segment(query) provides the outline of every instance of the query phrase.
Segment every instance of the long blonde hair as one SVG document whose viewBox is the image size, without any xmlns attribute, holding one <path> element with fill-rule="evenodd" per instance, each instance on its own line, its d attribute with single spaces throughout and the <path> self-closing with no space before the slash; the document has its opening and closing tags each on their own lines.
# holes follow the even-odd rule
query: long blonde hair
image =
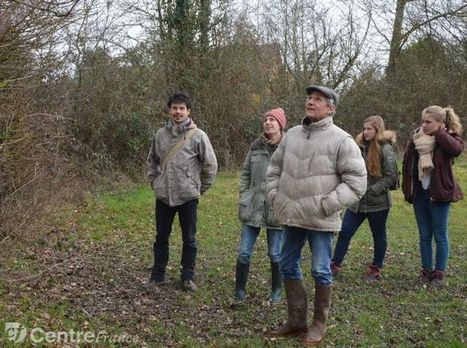
<svg viewBox="0 0 467 348">
<path fill-rule="evenodd" d="M 362 124 L 370 123 L 373 128 L 375 128 L 376 132 L 375 138 L 369 142 L 368 152 L 366 161 L 369 175 L 376 177 L 381 177 L 382 175 L 381 160 L 382 156 L 380 143 L 384 139 L 383 135 L 385 131 L 385 126 L 384 121 L 382 117 L 378 115 L 366 117 Z"/>
<path fill-rule="evenodd" d="M 459 117 L 451 107 L 447 107 L 443 108 L 437 105 L 433 105 L 426 108 L 422 111 L 422 115 L 425 114 L 431 116 L 435 121 L 439 122 L 444 123 L 447 130 L 455 133 L 461 136 L 463 128 Z"/>
</svg>

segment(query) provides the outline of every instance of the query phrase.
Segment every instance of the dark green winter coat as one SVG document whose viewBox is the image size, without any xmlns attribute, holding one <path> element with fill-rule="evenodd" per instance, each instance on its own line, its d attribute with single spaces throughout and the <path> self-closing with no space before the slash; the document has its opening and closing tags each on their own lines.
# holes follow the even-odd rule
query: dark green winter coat
<svg viewBox="0 0 467 348">
<path fill-rule="evenodd" d="M 367 179 L 367 190 L 365 194 L 359 202 L 349 207 L 350 210 L 355 213 L 360 213 L 375 212 L 389 209 L 392 205 L 392 200 L 389 188 L 396 182 L 398 175 L 396 156 L 393 148 L 393 144 L 395 141 L 395 133 L 391 131 L 385 131 L 383 135 L 383 139 L 380 143 L 382 155 L 382 176 L 378 177 L 372 176 L 368 174 Z M 362 151 L 362 155 L 366 162 L 367 160 L 368 142 L 364 141 L 362 136 L 357 136 L 356 141 Z"/>
<path fill-rule="evenodd" d="M 272 155 L 277 148 L 277 144 L 268 143 L 266 138 L 262 135 L 253 142 L 244 162 L 240 176 L 238 210 L 239 220 L 245 224 L 256 227 L 277 228 L 278 226 L 274 224 L 273 211 L 266 199 L 266 172 Z"/>
</svg>

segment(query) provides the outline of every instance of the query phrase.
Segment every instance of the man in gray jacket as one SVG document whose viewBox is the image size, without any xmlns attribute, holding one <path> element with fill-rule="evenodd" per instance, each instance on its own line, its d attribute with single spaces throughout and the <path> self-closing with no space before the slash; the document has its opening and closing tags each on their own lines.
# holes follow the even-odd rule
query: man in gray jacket
<svg viewBox="0 0 467 348">
<path fill-rule="evenodd" d="M 150 281 L 161 285 L 165 280 L 165 272 L 169 257 L 169 239 L 175 214 L 178 213 L 182 234 L 183 246 L 181 264 L 182 268 L 181 273 L 182 286 L 185 291 L 196 291 L 196 286 L 193 281 L 197 251 L 196 240 L 197 207 L 199 198 L 212 184 L 217 172 L 217 161 L 212 146 L 206 133 L 196 127 L 193 121 L 189 116 L 191 109 L 191 101 L 188 95 L 181 93 L 175 93 L 169 97 L 167 104 L 171 118 L 165 127 L 159 129 L 154 136 L 147 160 L 148 168 L 148 180 L 156 195 L 155 217 L 156 221 L 156 238 L 153 246 L 154 252 L 154 265 L 151 272 Z"/>
<path fill-rule="evenodd" d="M 332 277 L 330 266 L 333 233 L 341 229 L 340 211 L 345 207 L 358 201 L 366 191 L 366 167 L 359 149 L 352 137 L 333 123 L 333 118 L 339 98 L 338 94 L 332 89 L 321 86 L 310 86 L 306 88 L 305 117 L 301 125 L 294 127 L 287 132 L 273 156 L 267 172 L 267 193 L 274 210 L 274 216 L 284 228 L 283 245 L 281 251 L 280 269 L 283 276 L 288 308 L 288 319 L 285 325 L 271 333 L 278 336 L 298 335 L 305 333 L 302 343 L 314 345 L 320 342 L 324 337 L 330 304 Z M 312 253 L 312 275 L 315 281 L 314 315 L 311 327 L 307 326 L 307 295 L 303 284 L 300 265 L 301 251 L 307 240 Z"/>
</svg>

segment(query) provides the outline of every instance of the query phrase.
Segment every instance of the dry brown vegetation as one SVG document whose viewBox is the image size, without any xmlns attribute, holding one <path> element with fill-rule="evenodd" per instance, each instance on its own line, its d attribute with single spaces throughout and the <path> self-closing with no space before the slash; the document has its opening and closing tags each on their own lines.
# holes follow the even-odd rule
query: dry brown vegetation
<svg viewBox="0 0 467 348">
<path fill-rule="evenodd" d="M 209 134 L 223 169 L 235 169 L 241 163 L 248 145 L 258 132 L 258 119 L 265 110 L 279 106 L 285 109 L 291 125 L 298 124 L 302 116 L 303 88 L 310 83 L 324 84 L 337 88 L 343 96 L 335 121 L 352 134 L 357 133 L 362 119 L 371 114 L 383 114 L 389 127 L 397 131 L 402 145 L 419 116 L 419 111 L 429 104 L 452 105 L 462 116 L 467 107 L 467 74 L 466 25 L 462 18 L 467 6 L 461 1 L 359 1 L 332 10 L 342 15 L 340 21 L 333 21 L 332 11 L 312 1 L 296 0 L 291 3 L 284 0 L 272 1 L 267 9 L 232 9 L 228 0 L 144 2 L 124 0 L 109 2 L 99 0 L 31 1 L 8 0 L 0 2 L 0 161 L 0 241 L 15 240 L 29 243 L 40 237 L 38 225 L 47 211 L 64 202 L 81 201 L 83 193 L 92 188 L 121 181 L 136 182 L 143 180 L 145 158 L 152 132 L 166 121 L 165 101 L 168 94 L 180 88 L 190 93 L 195 101 L 192 113 L 196 123 Z M 141 28 L 135 40 L 129 40 L 129 28 L 137 25 Z M 390 63 L 378 56 L 390 49 L 392 54 Z M 375 36 L 379 33 L 387 41 L 377 47 Z M 256 13 L 257 23 L 251 20 L 251 13 Z"/>
</svg>

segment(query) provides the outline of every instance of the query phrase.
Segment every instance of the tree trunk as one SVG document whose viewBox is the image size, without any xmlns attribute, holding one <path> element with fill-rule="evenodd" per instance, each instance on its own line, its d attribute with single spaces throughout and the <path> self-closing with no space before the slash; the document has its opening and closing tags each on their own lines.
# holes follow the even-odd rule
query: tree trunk
<svg viewBox="0 0 467 348">
<path fill-rule="evenodd" d="M 200 50 L 203 54 L 207 54 L 209 47 L 209 30 L 211 15 L 211 0 L 200 0 L 199 16 L 199 20 L 198 18 L 200 37 L 199 42 Z"/>
<path fill-rule="evenodd" d="M 402 36 L 403 38 L 402 29 L 402 25 L 404 17 L 406 3 L 411 0 L 397 0 L 397 3 L 392 35 L 390 46 L 390 50 L 388 64 L 386 70 L 387 75 L 394 73 L 398 62 L 401 50 Z"/>
</svg>

